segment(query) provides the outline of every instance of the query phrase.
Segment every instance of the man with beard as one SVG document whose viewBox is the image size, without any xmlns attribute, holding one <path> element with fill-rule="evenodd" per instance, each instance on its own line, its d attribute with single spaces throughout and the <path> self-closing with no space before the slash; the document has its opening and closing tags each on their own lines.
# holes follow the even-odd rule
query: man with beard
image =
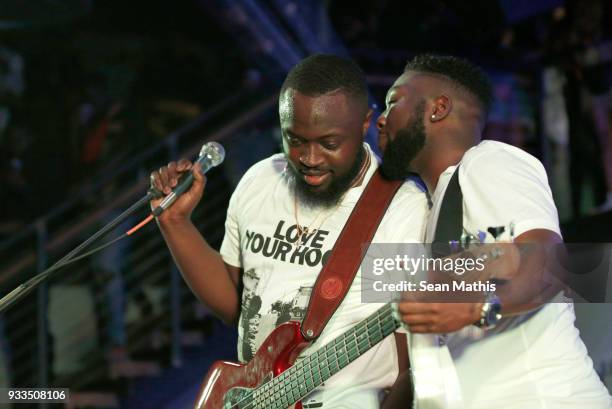
<svg viewBox="0 0 612 409">
<path fill-rule="evenodd" d="M 192 290 L 208 307 L 228 324 L 238 324 L 238 354 L 241 361 L 249 361 L 268 334 L 287 319 L 299 320 L 303 318 L 313 285 L 337 238 L 365 187 L 378 166 L 377 159 L 364 140 L 371 116 L 367 103 L 365 76 L 353 62 L 336 56 L 315 55 L 305 59 L 290 71 L 280 91 L 279 110 L 283 152 L 255 164 L 242 178 L 231 198 L 227 214 L 225 237 L 219 254 L 208 245 L 190 221 L 190 214 L 202 195 L 205 179 L 187 159 L 171 163 L 151 175 L 153 185 L 168 195 L 182 173 L 192 171 L 195 179 L 192 187 L 158 218 L 159 227 L 178 266 Z M 382 390 L 392 385 L 398 373 L 397 351 L 393 337 L 389 337 L 371 349 L 305 399 L 311 407 L 378 408 Z M 420 241 L 427 209 L 425 195 L 413 182 L 401 185 L 372 240 L 378 242 Z M 381 305 L 361 303 L 359 271 L 349 292 L 314 344 L 303 352 L 308 355 L 374 312 Z"/>
<path fill-rule="evenodd" d="M 377 120 L 383 157 L 382 171 L 391 179 L 402 179 L 413 173 L 418 174 L 427 186 L 432 204 L 426 230 L 425 243 L 436 242 L 437 224 L 447 223 L 440 215 L 444 196 L 456 194 L 451 181 L 457 171 L 463 218 L 458 230 L 489 241 L 514 239 L 515 243 L 553 244 L 562 242 L 557 214 L 543 166 L 537 159 L 517 148 L 496 141 L 480 141 L 491 99 L 491 86 L 484 72 L 467 61 L 449 56 L 421 55 L 409 61 L 404 72 L 387 92 L 386 109 Z M 535 251 L 521 253 L 521 267 L 506 285 L 498 285 L 498 292 L 484 292 L 478 302 L 466 303 L 417 302 L 412 298 L 400 303 L 399 310 L 412 335 L 413 345 L 418 344 L 421 334 L 437 334 L 440 350 L 447 347 L 454 366 L 459 393 L 448 401 L 463 401 L 464 408 L 611 408 L 610 397 L 593 370 L 592 363 L 574 325 L 573 305 L 558 294 L 550 303 L 543 303 L 545 287 L 539 287 L 537 277 L 543 272 L 533 260 L 540 255 Z M 515 225 L 494 237 L 481 234 L 493 226 L 508 226 Z M 423 399 L 417 380 L 417 399 Z M 420 351 L 412 350 L 413 364 Z"/>
</svg>

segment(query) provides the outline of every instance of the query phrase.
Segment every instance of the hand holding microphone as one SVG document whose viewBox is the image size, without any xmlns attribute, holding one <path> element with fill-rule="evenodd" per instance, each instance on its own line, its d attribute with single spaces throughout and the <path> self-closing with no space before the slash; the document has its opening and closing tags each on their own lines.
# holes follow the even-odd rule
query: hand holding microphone
<svg viewBox="0 0 612 409">
<path fill-rule="evenodd" d="M 223 162 L 225 154 L 223 147 L 215 142 L 210 142 L 202 146 L 198 159 L 193 163 L 186 159 L 182 159 L 177 162 L 171 162 L 166 166 L 151 173 L 151 189 L 167 197 L 160 199 L 151 200 L 151 208 L 154 216 L 168 218 L 188 218 L 202 196 L 206 180 L 204 175 L 207 171 Z"/>
</svg>

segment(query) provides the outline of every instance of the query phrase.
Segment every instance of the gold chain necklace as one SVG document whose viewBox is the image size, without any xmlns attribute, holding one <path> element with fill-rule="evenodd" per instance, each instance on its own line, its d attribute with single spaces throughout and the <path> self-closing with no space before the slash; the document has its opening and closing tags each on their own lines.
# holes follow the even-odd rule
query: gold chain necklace
<svg viewBox="0 0 612 409">
<path fill-rule="evenodd" d="M 316 228 L 311 229 L 311 228 L 326 209 L 321 210 L 315 217 L 309 225 L 304 227 L 300 225 L 298 214 L 298 210 L 297 195 L 294 195 L 294 212 L 298 236 L 294 244 L 296 248 L 301 246 L 303 241 L 304 236 L 308 236 L 309 233 L 313 234 L 317 232 L 321 227 L 326 220 L 337 210 L 341 203 L 344 197 L 344 195 L 334 207 L 334 208 L 328 211 L 326 216 L 320 220 L 321 221 Z"/>
</svg>

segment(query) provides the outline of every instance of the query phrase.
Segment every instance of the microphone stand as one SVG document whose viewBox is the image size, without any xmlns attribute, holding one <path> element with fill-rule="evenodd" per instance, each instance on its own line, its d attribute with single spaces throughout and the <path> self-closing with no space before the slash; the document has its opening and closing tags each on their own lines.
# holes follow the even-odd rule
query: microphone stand
<svg viewBox="0 0 612 409">
<path fill-rule="evenodd" d="M 162 192 L 151 186 L 146 195 L 136 202 L 121 214 L 78 246 L 49 268 L 33 277 L 10 292 L 0 300 L 0 313 L 30 292 L 44 281 L 48 279 L 52 273 L 71 262 L 76 260 L 74 257 L 82 250 L 94 241 L 115 227 L 130 215 L 136 210 L 151 200 L 162 197 Z M 157 207 L 147 218 L 129 231 L 123 234 L 120 238 L 130 235 L 155 217 L 160 215 L 163 211 L 173 203 L 176 198 L 188 189 L 194 178 L 191 172 L 183 177 L 179 184 Z M 196 162 L 200 164 L 203 173 L 223 162 L 225 155 L 225 151 L 222 145 L 216 142 L 211 141 L 203 145 Z M 114 241 L 106 244 L 110 246 Z M 93 251 L 94 252 L 102 248 L 100 248 Z"/>
<path fill-rule="evenodd" d="M 27 281 L 21 284 L 9 293 L 0 299 L 0 314 L 16 302 L 21 299 L 43 282 L 50 278 L 53 273 L 70 262 L 77 254 L 96 240 L 114 228 L 138 209 L 149 202 L 151 200 L 162 196 L 162 193 L 152 188 L 145 195 L 126 210 L 79 245 L 50 267 Z M 122 238 L 128 234 L 125 232 Z"/>
</svg>

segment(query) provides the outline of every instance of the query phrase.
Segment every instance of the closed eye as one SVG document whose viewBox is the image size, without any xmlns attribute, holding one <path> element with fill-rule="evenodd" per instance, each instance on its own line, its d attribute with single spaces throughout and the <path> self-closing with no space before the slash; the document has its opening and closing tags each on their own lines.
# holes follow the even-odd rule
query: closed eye
<svg viewBox="0 0 612 409">
<path fill-rule="evenodd" d="M 338 148 L 338 144 L 334 142 L 322 142 L 321 145 L 322 146 L 326 149 L 329 150 L 333 150 Z"/>
<path fill-rule="evenodd" d="M 389 100 L 386 105 L 387 105 L 388 108 L 391 105 L 396 103 L 398 101 L 395 99 L 391 99 L 393 100 Z"/>
<path fill-rule="evenodd" d="M 300 138 L 289 134 L 285 134 L 285 138 L 290 146 L 298 146 L 302 141 Z"/>
</svg>

